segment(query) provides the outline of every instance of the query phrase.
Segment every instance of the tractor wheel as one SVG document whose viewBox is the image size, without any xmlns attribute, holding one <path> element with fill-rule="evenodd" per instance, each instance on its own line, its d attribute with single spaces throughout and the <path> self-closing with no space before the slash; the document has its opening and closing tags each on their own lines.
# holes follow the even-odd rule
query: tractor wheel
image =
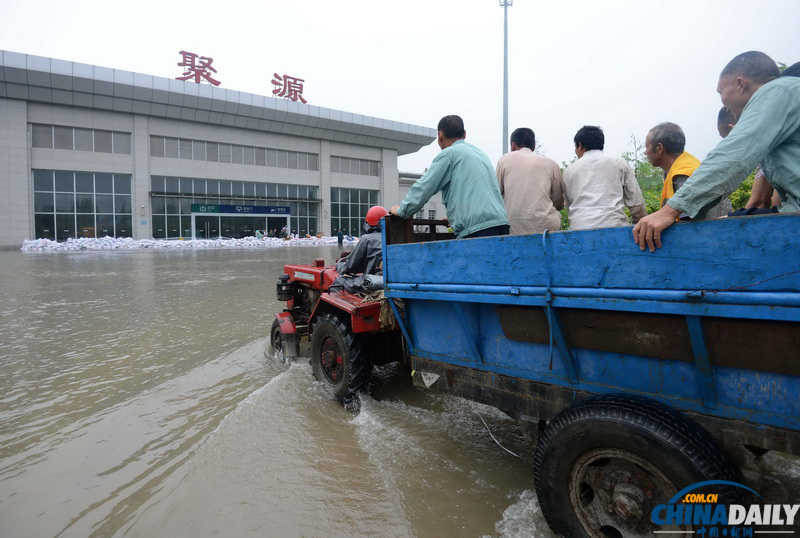
<svg viewBox="0 0 800 538">
<path fill-rule="evenodd" d="M 618 537 L 653 537 L 655 530 L 692 532 L 692 526 L 659 526 L 652 522 L 651 513 L 656 506 L 667 503 L 680 490 L 695 483 L 710 480 L 739 481 L 736 473 L 705 430 L 687 416 L 663 404 L 644 398 L 626 395 L 604 395 L 587 399 L 562 412 L 546 428 L 538 442 L 534 463 L 536 492 L 545 518 L 552 529 L 561 536 L 601 538 Z M 740 491 L 732 486 L 717 486 L 712 492 L 719 493 L 719 504 L 741 503 Z"/>
<path fill-rule="evenodd" d="M 348 323 L 342 320 L 337 314 L 325 313 L 320 316 L 314 325 L 311 340 L 311 362 L 313 374 L 316 379 L 326 385 L 330 393 L 346 407 L 354 410 L 359 407 L 358 392 L 367 392 L 372 365 L 369 359 L 368 342 L 366 338 L 352 333 Z"/>
<path fill-rule="evenodd" d="M 282 343 L 280 327 L 280 323 L 278 319 L 275 319 L 272 324 L 270 332 L 270 348 L 274 356 L 279 352 L 282 351 Z"/>
</svg>

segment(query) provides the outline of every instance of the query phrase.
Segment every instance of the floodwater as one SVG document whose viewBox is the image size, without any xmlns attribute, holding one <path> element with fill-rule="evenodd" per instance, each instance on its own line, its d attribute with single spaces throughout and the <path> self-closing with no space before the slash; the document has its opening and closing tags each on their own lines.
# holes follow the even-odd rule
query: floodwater
<svg viewBox="0 0 800 538">
<path fill-rule="evenodd" d="M 3 537 L 170 536 L 388 536 L 550 536 L 533 494 L 532 449 L 525 444 L 514 422 L 495 410 L 451 396 L 432 395 L 413 387 L 401 369 L 384 368 L 357 416 L 344 410 L 314 381 L 307 360 L 288 366 L 265 353 L 272 314 L 283 306 L 275 299 L 275 283 L 284 263 L 306 263 L 318 256 L 332 262 L 337 246 L 259 250 L 122 251 L 43 253 L 0 252 L 0 533 Z M 493 442 L 482 419 L 494 436 L 511 454 Z"/>
</svg>

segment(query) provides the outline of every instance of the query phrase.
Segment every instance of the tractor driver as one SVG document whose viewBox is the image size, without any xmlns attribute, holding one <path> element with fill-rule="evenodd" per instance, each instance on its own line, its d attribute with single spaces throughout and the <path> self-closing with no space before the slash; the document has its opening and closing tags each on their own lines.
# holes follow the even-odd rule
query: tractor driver
<svg viewBox="0 0 800 538">
<path fill-rule="evenodd" d="M 361 273 L 365 275 L 374 275 L 382 270 L 382 238 L 380 221 L 387 213 L 386 208 L 379 206 L 373 206 L 367 211 L 364 227 L 365 234 L 360 237 L 358 242 L 353 250 L 342 257 L 336 264 L 336 269 L 339 275 L 331 287 L 342 286 L 348 288 L 346 275 L 355 275 Z"/>
</svg>

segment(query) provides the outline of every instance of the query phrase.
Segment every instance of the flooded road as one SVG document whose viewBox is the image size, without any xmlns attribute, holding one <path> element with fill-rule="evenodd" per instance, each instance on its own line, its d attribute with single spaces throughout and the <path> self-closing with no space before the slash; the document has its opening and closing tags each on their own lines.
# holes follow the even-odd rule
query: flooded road
<svg viewBox="0 0 800 538">
<path fill-rule="evenodd" d="M 275 283 L 284 263 L 307 263 L 317 256 L 331 262 L 338 249 L 334 245 L 261 250 L 129 251 L 42 253 L 0 252 L 0 390 L 0 519 L 3 537 L 84 536 L 550 536 L 533 495 L 532 453 L 512 421 L 495 410 L 453 397 L 430 395 L 412 387 L 403 372 L 390 368 L 380 371 L 371 397 L 365 397 L 360 414 L 347 413 L 314 382 L 307 360 L 287 366 L 265 354 L 271 314 L 283 307 L 275 299 Z M 489 437 L 481 417 L 504 446 L 522 458 L 507 453 Z"/>
</svg>

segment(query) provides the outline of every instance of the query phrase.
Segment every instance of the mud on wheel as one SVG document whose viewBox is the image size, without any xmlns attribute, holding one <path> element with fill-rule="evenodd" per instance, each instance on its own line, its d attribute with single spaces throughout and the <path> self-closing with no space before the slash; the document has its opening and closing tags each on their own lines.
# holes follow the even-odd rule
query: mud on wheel
<svg viewBox="0 0 800 538">
<path fill-rule="evenodd" d="M 353 334 L 347 321 L 335 313 L 325 313 L 320 315 L 313 328 L 311 340 L 311 363 L 314 376 L 317 380 L 325 384 L 332 395 L 347 407 L 354 409 L 358 407 L 358 393 L 367 391 L 372 364 L 369 357 L 367 340 L 361 336 Z"/>
<path fill-rule="evenodd" d="M 545 519 L 555 532 L 565 537 L 617 538 L 652 537 L 655 530 L 692 531 L 692 526 L 660 527 L 651 521 L 652 509 L 660 504 L 666 504 L 671 497 L 686 486 L 706 480 L 740 481 L 733 467 L 720 452 L 707 432 L 687 416 L 667 406 L 645 398 L 626 395 L 608 395 L 589 398 L 562 412 L 545 429 L 536 448 L 534 467 L 536 491 Z M 713 491 L 719 494 L 720 503 L 741 503 L 740 491 L 728 485 Z"/>
</svg>

